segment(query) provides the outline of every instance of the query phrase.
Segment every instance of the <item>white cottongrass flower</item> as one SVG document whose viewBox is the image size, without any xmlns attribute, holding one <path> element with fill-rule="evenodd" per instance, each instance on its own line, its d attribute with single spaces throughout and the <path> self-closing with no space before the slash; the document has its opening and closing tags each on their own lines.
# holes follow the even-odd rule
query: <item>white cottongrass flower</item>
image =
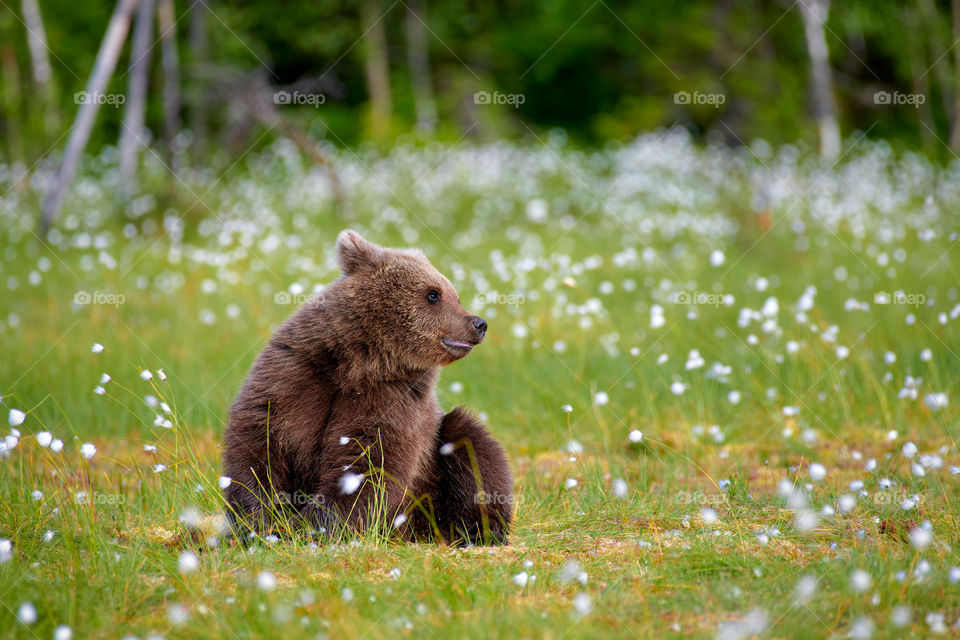
<svg viewBox="0 0 960 640">
<path fill-rule="evenodd" d="M 574 478 L 568 478 L 565 482 L 565 488 L 568 489 L 572 489 L 578 486 L 578 480 Z"/>
<path fill-rule="evenodd" d="M 573 603 L 576 612 L 580 617 L 587 616 L 592 610 L 592 601 L 589 595 L 584 592 L 579 592 L 574 598 Z"/>
<path fill-rule="evenodd" d="M 8 539 L 4 539 L 0 538 L 0 564 L 8 562 L 12 559 L 12 542 Z"/>
<path fill-rule="evenodd" d="M 442 445 L 439 450 L 440 454 L 445 456 L 450 455 L 454 452 L 455 446 L 453 442 L 449 442 Z"/>
<path fill-rule="evenodd" d="M 804 575 L 799 579 L 795 590 L 796 594 L 796 600 L 800 603 L 806 603 L 812 598 L 816 591 L 818 586 L 818 579 L 812 575 Z"/>
<path fill-rule="evenodd" d="M 628 494 L 628 486 L 625 480 L 618 478 L 613 480 L 612 485 L 614 496 L 620 499 L 625 499 Z"/>
<path fill-rule="evenodd" d="M 841 513 L 848 513 L 853 510 L 856 504 L 856 499 L 852 495 L 848 494 L 844 494 L 839 497 L 838 502 L 838 507 Z"/>
<path fill-rule="evenodd" d="M 104 387 L 99 385 L 93 389 L 94 394 L 99 395 L 105 395 L 106 391 Z"/>
<path fill-rule="evenodd" d="M 339 445 L 343 446 L 348 444 L 350 441 L 350 437 L 346 436 L 341 436 L 339 439 Z"/>
<path fill-rule="evenodd" d="M 155 474 L 156 473 L 161 473 L 167 470 L 167 466 L 163 464 L 154 464 L 152 468 Z"/>
<path fill-rule="evenodd" d="M 741 392 L 736 390 L 731 390 L 727 395 L 727 399 L 730 404 L 735 405 L 739 404 L 742 398 Z"/>
<path fill-rule="evenodd" d="M 64 444 L 61 439 L 54 439 L 50 445 L 50 450 L 55 453 L 59 453 L 63 448 Z"/>
<path fill-rule="evenodd" d="M 850 580 L 853 590 L 860 593 L 867 591 L 872 586 L 872 579 L 869 573 L 862 569 L 856 569 L 851 573 Z"/>
<path fill-rule="evenodd" d="M 257 576 L 257 587 L 263 591 L 272 591 L 276 586 L 276 577 L 271 571 L 261 571 Z"/>
<path fill-rule="evenodd" d="M 719 249 L 715 249 L 710 255 L 710 262 L 711 266 L 715 267 L 719 267 L 723 265 L 725 261 L 725 256 L 723 251 Z"/>
<path fill-rule="evenodd" d="M 525 571 L 523 571 L 513 576 L 512 580 L 517 586 L 524 587 L 528 584 L 529 580 L 529 574 Z"/>
<path fill-rule="evenodd" d="M 91 352 L 97 354 L 103 352 L 105 348 L 102 344 L 98 343 L 94 343 L 91 348 Z"/>
<path fill-rule="evenodd" d="M 167 377 L 165 373 L 162 368 L 157 370 L 157 375 L 160 381 L 166 381 Z"/>
<path fill-rule="evenodd" d="M 596 393 L 594 397 L 594 401 L 597 406 L 606 406 L 609 402 L 609 396 L 605 391 L 601 391 Z"/>
<path fill-rule="evenodd" d="M 342 599 L 346 602 L 352 601 L 354 597 L 354 593 L 351 588 L 345 586 L 342 590 L 341 595 Z"/>
<path fill-rule="evenodd" d="M 84 443 L 81 447 L 81 452 L 84 458 L 89 460 L 95 456 L 97 452 L 97 448 L 94 444 L 87 442 L 89 443 Z"/>
<path fill-rule="evenodd" d="M 72 640 L 73 632 L 71 628 L 67 625 L 60 625 L 55 628 L 53 636 L 54 640 Z"/>
<path fill-rule="evenodd" d="M 179 519 L 186 527 L 193 529 L 199 529 L 202 523 L 202 516 L 200 512 L 197 508 L 188 505 L 182 512 Z"/>
<path fill-rule="evenodd" d="M 938 393 L 931 393 L 924 396 L 924 401 L 927 407 L 932 411 L 938 411 L 944 408 L 948 405 L 948 397 L 946 392 L 940 392 Z"/>
<path fill-rule="evenodd" d="M 683 394 L 687 389 L 688 385 L 682 382 L 676 381 L 671 384 L 670 389 L 673 394 L 678 396 Z"/>
<path fill-rule="evenodd" d="M 175 626 L 180 626 L 184 624 L 189 620 L 190 616 L 188 608 L 182 604 L 178 603 L 172 603 L 168 605 L 167 612 L 168 621 Z"/>
<path fill-rule="evenodd" d="M 718 514 L 713 508 L 705 507 L 700 510 L 700 514 L 703 521 L 707 525 L 715 523 L 718 519 Z"/>
<path fill-rule="evenodd" d="M 349 472 L 340 477 L 339 484 L 341 493 L 348 495 L 355 493 L 361 486 L 364 476 L 356 473 Z"/>
<path fill-rule="evenodd" d="M 634 443 L 640 443 L 643 439 L 643 434 L 640 430 L 634 429 L 629 433 L 628 437 L 630 441 Z"/>
<path fill-rule="evenodd" d="M 912 545 L 916 548 L 921 550 L 928 546 L 932 540 L 932 533 L 928 530 L 921 527 L 917 527 L 910 531 L 910 538 Z"/>
<path fill-rule="evenodd" d="M 572 413 L 573 409 L 572 405 L 568 404 L 564 404 L 561 408 L 562 412 L 567 414 Z"/>
<path fill-rule="evenodd" d="M 110 375 L 104 372 L 101 376 L 100 380 L 100 384 L 103 385 L 109 383 L 112 379 Z"/>
<path fill-rule="evenodd" d="M 891 611 L 890 618 L 891 624 L 896 628 L 902 628 L 908 626 L 912 620 L 912 613 L 909 607 L 905 605 L 898 605 Z"/>
<path fill-rule="evenodd" d="M 3 443 L 5 449 L 9 451 L 14 449 L 18 446 L 19 442 L 19 432 L 15 432 L 10 435 L 5 436 Z"/>
<path fill-rule="evenodd" d="M 389 576 L 395 580 L 400 578 L 401 576 L 401 571 L 400 569 L 395 567 L 395 568 L 391 569 L 389 573 Z"/>
<path fill-rule="evenodd" d="M 406 522 L 408 518 L 407 514 L 401 513 L 394 518 L 393 523 L 393 528 L 398 528 L 402 526 Z"/>
<path fill-rule="evenodd" d="M 36 434 L 36 439 L 39 445 L 43 447 L 49 447 L 53 440 L 52 434 L 48 431 L 41 431 Z"/>
<path fill-rule="evenodd" d="M 814 462 L 810 463 L 808 471 L 809 471 L 810 479 L 815 482 L 821 482 L 825 477 L 827 472 L 825 467 L 819 463 Z"/>
<path fill-rule="evenodd" d="M 664 310 L 662 306 L 658 304 L 653 304 L 650 310 L 650 328 L 655 329 L 663 327 L 666 322 L 664 315 Z"/>
<path fill-rule="evenodd" d="M 228 476 L 220 476 L 218 480 L 218 484 L 221 490 L 225 490 L 230 486 L 232 482 L 232 478 Z"/>
<path fill-rule="evenodd" d="M 199 567 L 199 558 L 193 551 L 184 551 L 179 555 L 178 562 L 178 569 L 181 574 L 191 574 L 196 572 Z"/>
<path fill-rule="evenodd" d="M 20 410 L 16 409 L 10 409 L 8 416 L 8 421 L 10 426 L 15 427 L 21 425 L 24 421 L 26 417 L 26 413 Z"/>
<path fill-rule="evenodd" d="M 908 442 L 902 446 L 902 451 L 903 455 L 908 458 L 913 458 L 917 454 L 918 450 L 917 446 L 912 442 Z"/>
<path fill-rule="evenodd" d="M 24 602 L 19 606 L 17 613 L 17 618 L 20 623 L 26 625 L 31 625 L 36 622 L 38 615 L 35 606 L 29 602 Z"/>
<path fill-rule="evenodd" d="M 819 522 L 818 514 L 814 511 L 809 509 L 801 509 L 797 511 L 795 518 L 794 527 L 799 531 L 810 531 L 816 528 Z"/>
<path fill-rule="evenodd" d="M 687 361 L 685 365 L 685 370 L 692 370 L 704 367 L 705 361 L 697 349 L 693 349 L 689 352 Z"/>
<path fill-rule="evenodd" d="M 854 620 L 851 626 L 850 633 L 850 637 L 854 640 L 868 640 L 872 637 L 874 630 L 874 624 L 871 618 L 867 616 L 860 616 Z"/>
<path fill-rule="evenodd" d="M 33 490 L 35 491 L 31 492 L 31 496 L 34 501 L 39 501 L 43 499 L 43 492 L 39 490 Z"/>
<path fill-rule="evenodd" d="M 146 369 L 145 369 L 140 372 L 140 376 L 142 380 L 148 381 L 152 379 L 153 375 L 151 371 Z"/>
</svg>

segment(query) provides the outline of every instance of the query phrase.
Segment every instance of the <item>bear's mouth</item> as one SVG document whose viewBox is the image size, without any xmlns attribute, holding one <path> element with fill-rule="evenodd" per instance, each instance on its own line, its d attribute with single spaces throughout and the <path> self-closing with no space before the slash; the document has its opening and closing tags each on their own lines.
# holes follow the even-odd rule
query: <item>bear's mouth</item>
<svg viewBox="0 0 960 640">
<path fill-rule="evenodd" d="M 444 337 L 442 338 L 442 342 L 448 351 L 458 356 L 464 355 L 472 350 L 476 343 Z"/>
</svg>

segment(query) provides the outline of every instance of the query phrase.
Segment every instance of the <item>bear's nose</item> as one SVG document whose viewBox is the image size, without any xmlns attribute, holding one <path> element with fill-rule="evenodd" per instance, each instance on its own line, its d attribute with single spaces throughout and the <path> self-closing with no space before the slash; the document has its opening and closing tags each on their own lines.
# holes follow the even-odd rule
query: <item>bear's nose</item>
<svg viewBox="0 0 960 640">
<path fill-rule="evenodd" d="M 480 337 L 482 338 L 487 330 L 488 325 L 484 318 L 476 317 L 472 320 L 472 324 L 475 329 Z"/>
</svg>

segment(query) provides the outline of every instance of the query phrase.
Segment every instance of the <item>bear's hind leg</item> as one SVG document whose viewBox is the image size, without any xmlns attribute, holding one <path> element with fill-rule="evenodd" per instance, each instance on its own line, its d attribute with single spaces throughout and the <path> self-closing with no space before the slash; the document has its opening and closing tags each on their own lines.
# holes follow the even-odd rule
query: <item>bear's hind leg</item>
<svg viewBox="0 0 960 640">
<path fill-rule="evenodd" d="M 511 472 L 503 449 L 480 422 L 460 406 L 443 417 L 435 454 L 434 489 L 430 492 L 437 526 L 447 542 L 457 544 L 506 544 L 512 517 L 513 498 Z"/>
</svg>

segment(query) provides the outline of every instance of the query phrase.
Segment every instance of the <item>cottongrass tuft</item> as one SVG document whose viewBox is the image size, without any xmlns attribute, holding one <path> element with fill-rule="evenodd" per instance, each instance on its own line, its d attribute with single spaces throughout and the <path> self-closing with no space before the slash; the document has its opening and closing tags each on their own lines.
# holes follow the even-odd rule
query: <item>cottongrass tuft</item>
<svg viewBox="0 0 960 640">
<path fill-rule="evenodd" d="M 36 622 L 38 615 L 35 606 L 29 602 L 24 602 L 19 606 L 17 613 L 17 618 L 20 623 L 26 625 L 31 625 Z"/>
</svg>

